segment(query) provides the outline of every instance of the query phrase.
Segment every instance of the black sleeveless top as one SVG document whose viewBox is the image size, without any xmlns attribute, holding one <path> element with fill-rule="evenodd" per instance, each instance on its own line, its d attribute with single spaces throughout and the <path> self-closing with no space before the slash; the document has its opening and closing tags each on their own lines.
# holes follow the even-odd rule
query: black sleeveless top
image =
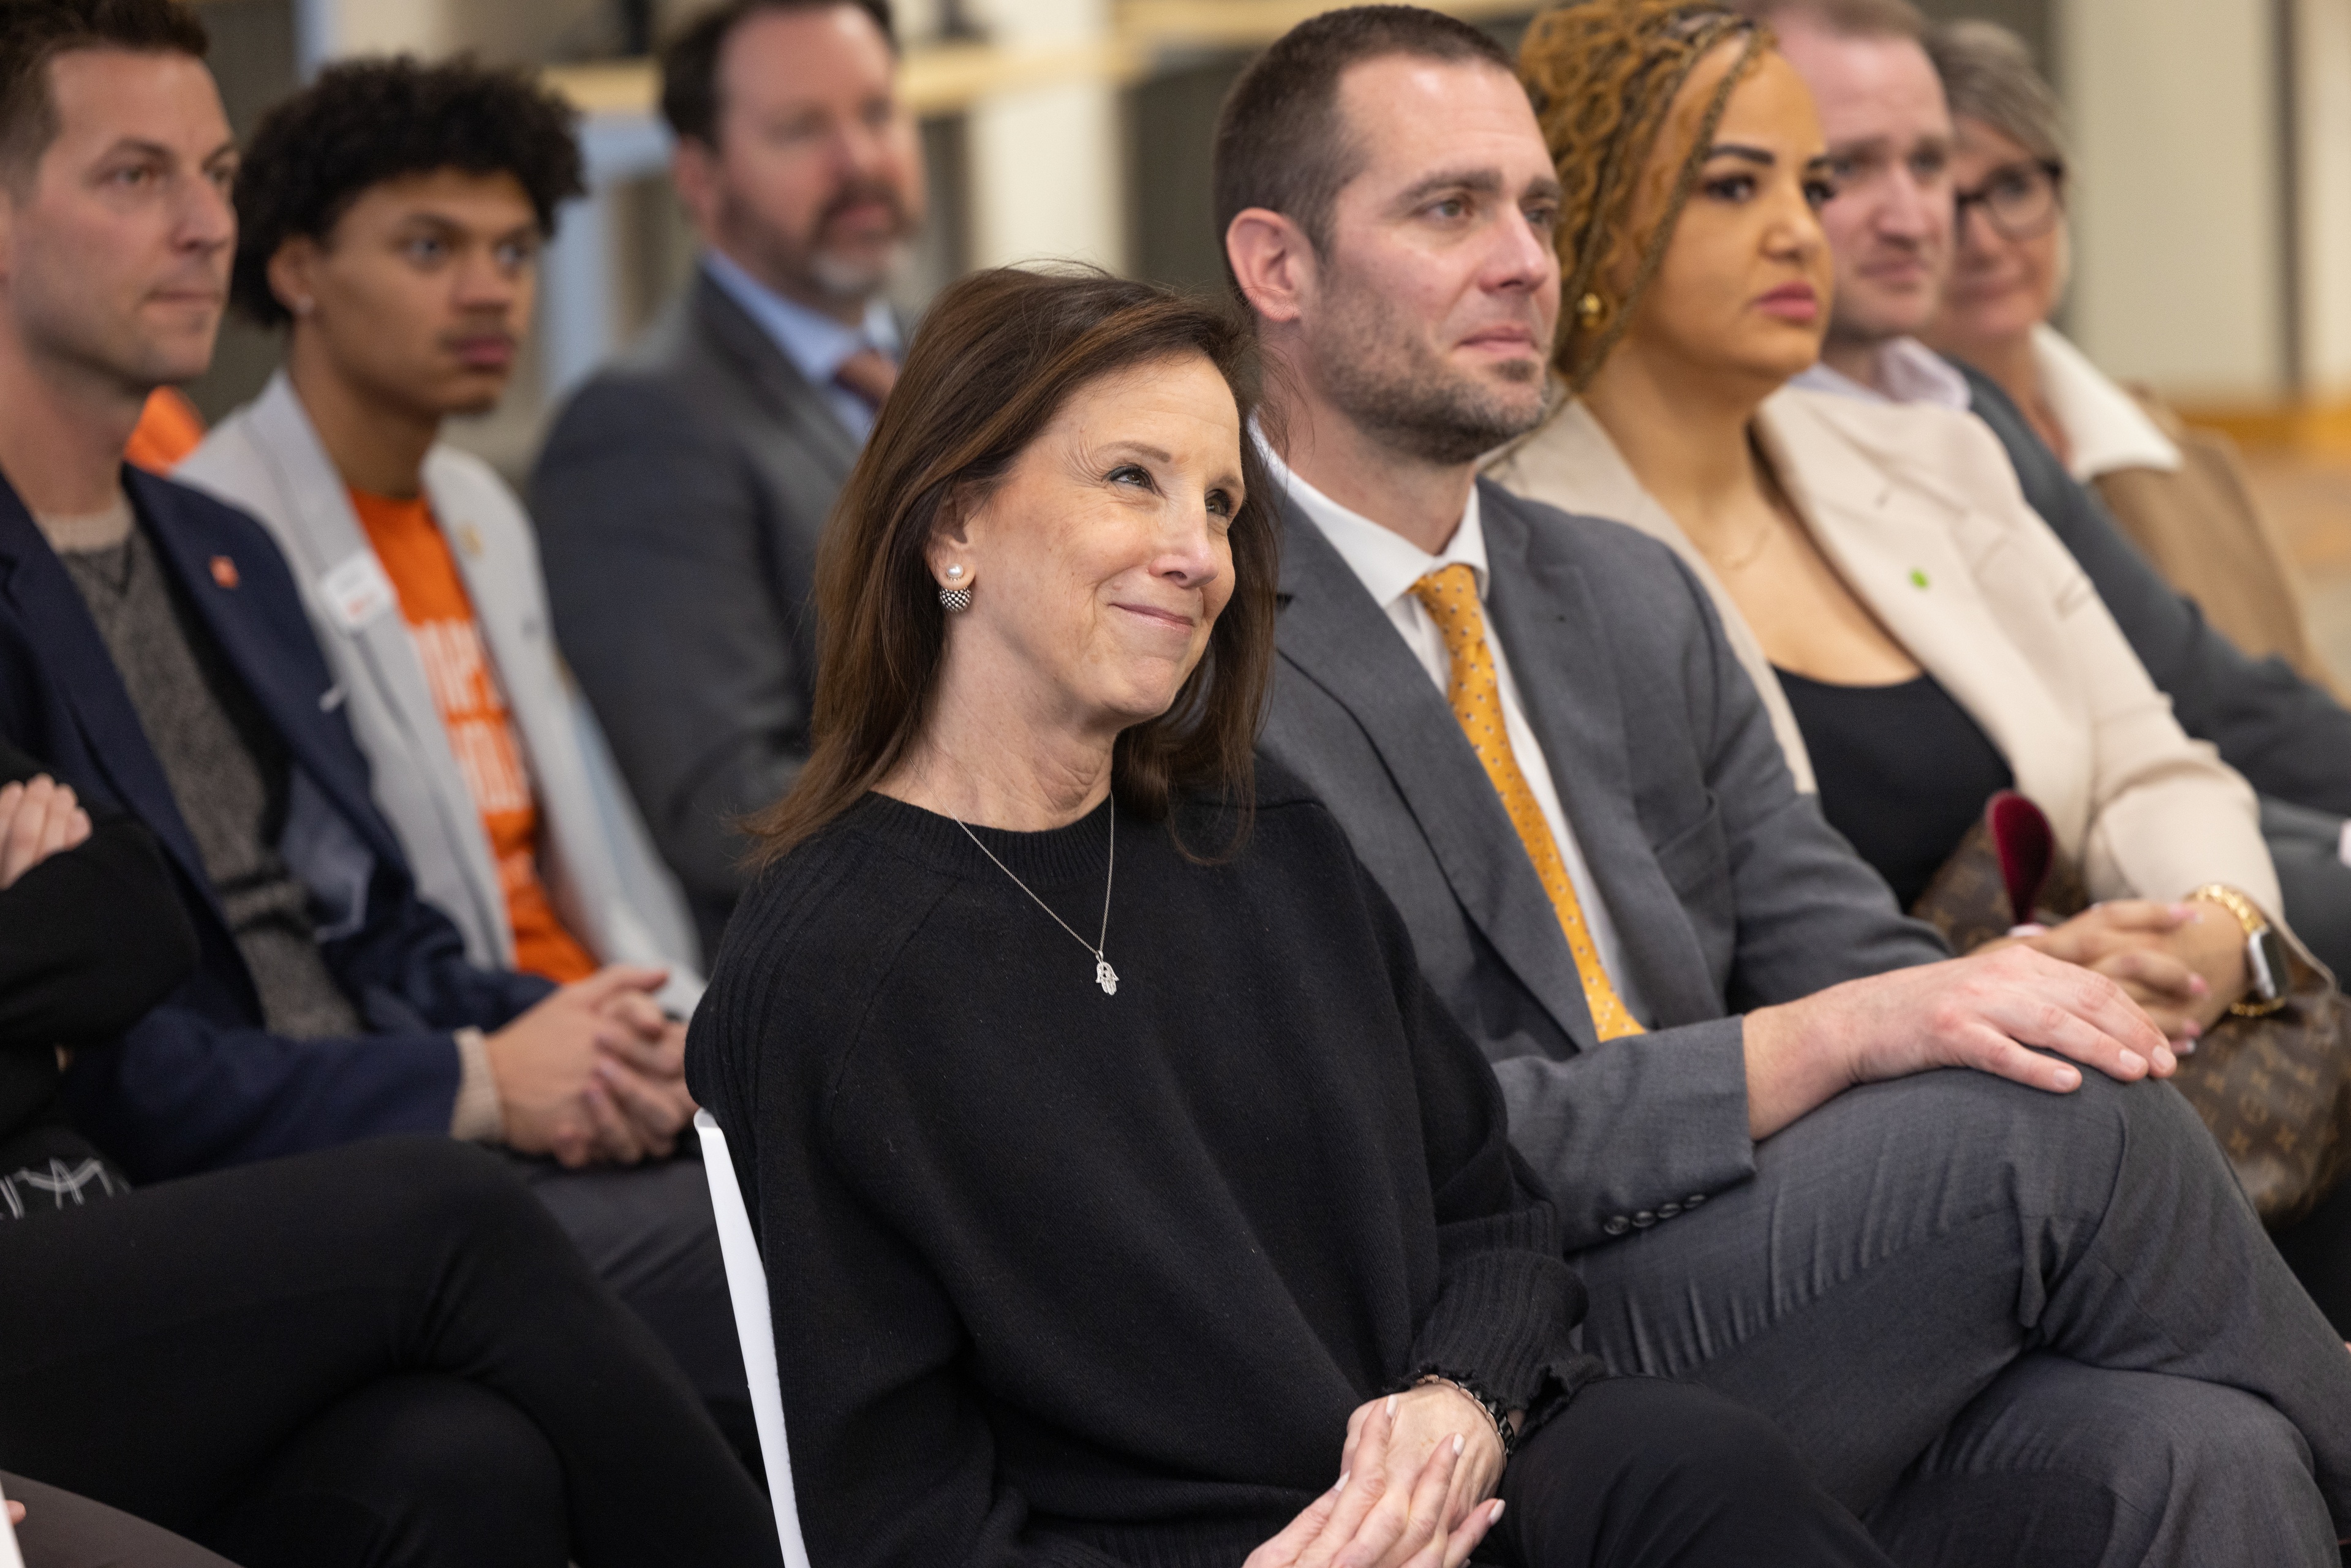
<svg viewBox="0 0 2351 1568">
<path fill-rule="evenodd" d="M 2012 772 L 1989 736 L 1929 674 L 1896 685 L 1858 686 L 1829 684 L 1777 670 L 1812 759 L 1824 817 L 1891 885 L 1903 909 L 1911 908 L 1982 811 L 1990 796 L 2013 784 Z"/>
</svg>

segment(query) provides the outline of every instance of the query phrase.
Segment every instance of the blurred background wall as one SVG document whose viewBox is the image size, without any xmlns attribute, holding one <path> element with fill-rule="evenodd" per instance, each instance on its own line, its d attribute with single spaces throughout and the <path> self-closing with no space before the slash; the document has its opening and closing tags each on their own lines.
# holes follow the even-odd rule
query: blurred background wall
<svg viewBox="0 0 2351 1568">
<path fill-rule="evenodd" d="M 2123 377 L 2149 382 L 2199 421 L 2244 441 L 2302 559 L 2351 669 L 2351 0 L 1925 0 L 1931 15 L 1992 16 L 2031 39 L 2069 103 L 2077 268 L 2067 323 L 2095 360 Z M 935 204 L 933 221 L 899 290 L 911 311 L 967 267 L 1061 256 L 1195 287 L 1220 287 L 1217 241 L 1211 229 L 1207 146 L 1216 104 L 1244 60 L 1322 0 L 899 0 L 907 96 L 921 115 Z M 538 328 L 525 374 L 499 411 L 453 434 L 518 478 L 528 466 L 555 400 L 642 327 L 686 272 L 692 250 L 664 175 L 667 140 L 653 111 L 649 46 L 703 0 L 201 0 L 215 36 L 214 65 L 239 129 L 325 59 L 371 51 L 467 52 L 540 68 L 580 107 L 594 193 L 568 211 L 547 266 Z M 256 391 L 276 361 L 271 339 L 233 326 L 212 373 L 191 392 L 214 418 Z M 1536 6 L 1524 0 L 1451 0 L 1446 6 L 1513 41 Z"/>
</svg>

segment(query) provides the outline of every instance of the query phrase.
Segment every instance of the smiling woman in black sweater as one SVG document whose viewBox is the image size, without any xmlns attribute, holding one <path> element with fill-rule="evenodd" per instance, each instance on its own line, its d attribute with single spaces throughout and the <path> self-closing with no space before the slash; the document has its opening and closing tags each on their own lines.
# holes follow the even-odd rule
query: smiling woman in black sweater
<svg viewBox="0 0 2351 1568">
<path fill-rule="evenodd" d="M 820 568 L 818 746 L 798 789 L 759 823 L 769 865 L 735 917 L 688 1046 L 692 1088 L 728 1129 L 768 1260 L 797 1494 L 818 1564 L 1217 1568 L 1460 1563 L 1481 1541 L 1510 1563 L 1882 1563 L 1760 1418 L 1675 1384 L 1605 1380 L 1570 1338 L 1583 1306 L 1547 1199 L 1512 1150 L 1491 1071 L 1422 980 L 1403 927 L 1322 807 L 1249 763 L 1270 657 L 1275 532 L 1263 471 L 1241 434 L 1251 408 L 1249 333 L 1209 307 L 1102 277 L 996 272 L 964 280 L 935 304 L 845 496 Z"/>
</svg>

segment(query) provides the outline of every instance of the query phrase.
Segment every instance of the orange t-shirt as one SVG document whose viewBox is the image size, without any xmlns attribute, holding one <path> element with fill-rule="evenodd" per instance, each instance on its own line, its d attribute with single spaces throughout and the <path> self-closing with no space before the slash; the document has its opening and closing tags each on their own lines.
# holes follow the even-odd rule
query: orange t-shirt
<svg viewBox="0 0 2351 1568">
<path fill-rule="evenodd" d="M 202 416 L 183 394 L 170 387 L 160 387 L 152 392 L 126 448 L 125 460 L 157 475 L 166 475 L 202 443 L 206 432 Z"/>
<path fill-rule="evenodd" d="M 595 961 L 559 919 L 538 866 L 539 820 L 532 780 L 506 702 L 496 680 L 463 578 L 424 498 L 399 499 L 350 490 L 350 497 L 376 555 L 392 586 L 422 660 L 455 756 L 483 821 L 498 872 L 514 936 L 517 968 L 566 983 L 595 970 Z"/>
</svg>

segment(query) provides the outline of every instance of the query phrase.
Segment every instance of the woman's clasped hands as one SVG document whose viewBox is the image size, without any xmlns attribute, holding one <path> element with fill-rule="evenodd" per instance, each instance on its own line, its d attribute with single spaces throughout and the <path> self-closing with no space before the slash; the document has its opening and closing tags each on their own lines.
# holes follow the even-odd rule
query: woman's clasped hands
<svg viewBox="0 0 2351 1568">
<path fill-rule="evenodd" d="M 1245 1568 L 1458 1568 L 1502 1515 L 1504 1503 L 1491 1495 L 1500 1480 L 1505 1455 L 1486 1412 L 1460 1390 L 1447 1384 L 1429 1384 L 1362 1406 L 1351 1416 L 1338 1482 L 1249 1556 Z"/>
<path fill-rule="evenodd" d="M 2243 995 L 2247 985 L 2243 929 L 2228 909 L 2205 900 L 2174 903 L 2130 899 L 2104 902 L 2052 928 L 2021 928 L 2017 939 L 2039 951 L 2114 978 L 2175 1044 L 2192 1051 L 2194 1040 Z"/>
</svg>

